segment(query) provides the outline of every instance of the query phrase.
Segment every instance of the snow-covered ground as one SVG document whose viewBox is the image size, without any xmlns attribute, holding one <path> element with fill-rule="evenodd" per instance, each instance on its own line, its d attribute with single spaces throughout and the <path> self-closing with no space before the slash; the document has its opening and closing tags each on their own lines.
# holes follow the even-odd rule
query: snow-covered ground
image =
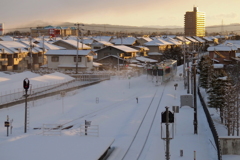
<svg viewBox="0 0 240 160">
<path fill-rule="evenodd" d="M 153 98 L 154 94 L 156 99 L 161 99 L 148 139 L 139 159 L 146 160 L 154 160 L 165 159 L 165 155 L 166 147 L 165 142 L 161 138 L 161 112 L 165 111 L 167 105 L 171 111 L 172 106 L 180 106 L 180 95 L 186 94 L 183 84 L 183 80 L 180 77 L 176 76 L 174 80 L 164 84 L 156 85 L 146 74 L 128 79 L 120 79 L 117 77 L 113 77 L 109 80 L 100 83 L 67 93 L 63 98 L 59 95 L 37 100 L 28 103 L 29 108 L 29 119 L 30 123 L 26 134 L 24 131 L 24 104 L 17 105 L 9 108 L 0 109 L 0 122 L 4 123 L 8 114 L 10 120 L 13 120 L 13 126 L 12 133 L 7 138 L 6 127 L 0 125 L 0 159 L 8 160 L 17 158 L 19 160 L 33 159 L 38 160 L 51 160 L 56 159 L 60 160 L 73 159 L 81 159 L 80 153 L 90 154 L 87 160 L 91 160 L 93 155 L 100 151 L 104 143 L 109 143 L 114 139 L 112 146 L 114 150 L 108 159 L 117 160 L 121 158 L 140 125 L 144 115 Z M 193 121 L 193 109 L 187 106 L 180 107 L 180 112 L 175 114 L 174 137 L 170 142 L 170 159 L 176 160 L 187 159 L 194 159 L 194 151 L 196 151 L 196 160 L 217 160 L 217 153 L 214 145 L 214 141 L 205 116 L 199 101 L 198 102 L 198 134 L 194 134 Z M 85 120 L 92 121 L 91 125 L 95 125 L 99 126 L 99 137 L 94 137 L 105 142 L 101 142 L 85 140 L 90 137 L 80 136 L 80 125 L 84 124 Z M 41 128 L 43 124 L 60 124 L 66 127 L 72 125 L 74 126 L 70 129 L 61 131 L 61 136 L 42 136 L 42 130 L 32 128 Z M 33 78 L 37 76 L 30 72 L 24 72 L 22 76 L 14 76 L 14 81 L 19 81 L 21 85 L 24 78 Z M 93 150 L 84 148 L 88 142 L 93 144 L 99 149 Z M 4 85 L 10 89 L 12 85 L 3 79 Z M 46 82 L 48 79 L 41 76 L 40 82 Z M 177 75 L 182 72 L 182 67 L 179 66 Z M 180 150 L 183 150 L 183 157 L 180 157 Z M 222 160 L 235 160 L 228 157 Z M 175 91 L 174 84 L 179 83 Z M 60 77 L 67 78 L 63 75 L 57 75 Z M 162 124 L 163 129 L 166 124 Z M 138 103 L 135 99 L 138 98 Z"/>
</svg>

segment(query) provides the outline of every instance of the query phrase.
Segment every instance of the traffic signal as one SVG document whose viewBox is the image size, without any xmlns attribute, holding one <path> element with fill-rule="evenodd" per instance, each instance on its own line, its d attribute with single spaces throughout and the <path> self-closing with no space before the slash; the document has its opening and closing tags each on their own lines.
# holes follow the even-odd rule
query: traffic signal
<svg viewBox="0 0 240 160">
<path fill-rule="evenodd" d="M 28 78 L 25 78 L 23 81 L 23 88 L 26 90 L 30 89 L 29 88 L 30 80 L 29 82 Z"/>
</svg>

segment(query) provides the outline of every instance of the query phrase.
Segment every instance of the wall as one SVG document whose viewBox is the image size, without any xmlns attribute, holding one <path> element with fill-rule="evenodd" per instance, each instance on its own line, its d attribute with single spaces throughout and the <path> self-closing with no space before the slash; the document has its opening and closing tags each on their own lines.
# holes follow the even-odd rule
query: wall
<svg viewBox="0 0 240 160">
<path fill-rule="evenodd" d="M 227 136 L 229 137 L 219 137 L 220 141 L 221 151 L 222 149 L 222 155 L 240 155 L 240 137 L 231 137 Z"/>
</svg>

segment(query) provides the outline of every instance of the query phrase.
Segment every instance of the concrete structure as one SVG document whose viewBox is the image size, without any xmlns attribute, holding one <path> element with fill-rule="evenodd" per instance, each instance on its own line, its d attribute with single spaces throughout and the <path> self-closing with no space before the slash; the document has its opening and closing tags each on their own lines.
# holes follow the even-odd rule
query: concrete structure
<svg viewBox="0 0 240 160">
<path fill-rule="evenodd" d="M 185 33 L 185 36 L 197 36 L 201 37 L 205 36 L 205 14 L 204 12 L 200 12 L 198 11 L 198 7 L 194 7 L 193 10 L 194 11 L 189 11 L 185 13 L 185 25 L 184 29 Z"/>
<path fill-rule="evenodd" d="M 220 143 L 222 154 L 223 155 L 240 155 L 240 137 L 234 136 L 236 137 L 226 136 L 224 137 L 219 137 Z"/>
<path fill-rule="evenodd" d="M 0 36 L 4 35 L 4 24 L 2 23 L 0 23 Z"/>
<path fill-rule="evenodd" d="M 44 54 L 47 56 L 48 63 L 47 64 L 47 68 L 57 69 L 66 70 L 70 70 L 74 71 L 76 68 L 77 51 L 75 50 L 50 50 Z M 81 71 L 92 70 L 93 68 L 93 57 L 95 54 L 93 51 L 89 50 L 79 50 L 78 53 L 78 70 Z"/>
</svg>

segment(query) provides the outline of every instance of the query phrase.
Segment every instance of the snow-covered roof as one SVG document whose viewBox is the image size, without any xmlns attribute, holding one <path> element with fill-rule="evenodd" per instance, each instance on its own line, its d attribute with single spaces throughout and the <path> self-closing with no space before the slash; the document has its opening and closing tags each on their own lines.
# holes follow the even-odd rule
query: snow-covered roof
<svg viewBox="0 0 240 160">
<path fill-rule="evenodd" d="M 158 39 L 163 39 L 163 40 L 171 43 L 175 45 L 181 45 L 183 44 L 179 41 L 170 37 L 161 37 Z"/>
<path fill-rule="evenodd" d="M 137 60 L 141 62 L 147 62 L 154 63 L 159 61 L 148 58 L 144 57 L 140 56 L 142 57 L 136 57 L 136 61 Z"/>
<path fill-rule="evenodd" d="M 110 42 L 116 45 L 122 45 L 120 44 L 127 45 L 133 45 L 135 43 L 136 39 L 137 38 L 131 37 L 124 37 L 122 38 L 112 39 Z"/>
<path fill-rule="evenodd" d="M 0 45 L 1 45 L 7 48 L 13 52 L 15 53 L 19 53 L 19 49 L 21 49 L 21 52 L 28 52 L 27 46 L 19 42 L 15 41 L 0 41 Z"/>
<path fill-rule="evenodd" d="M 214 40 L 210 37 L 203 37 L 203 39 L 207 41 L 212 42 Z"/>
<path fill-rule="evenodd" d="M 234 46 L 227 46 L 220 45 L 216 46 L 212 46 L 207 48 L 207 51 L 235 51 L 238 49 Z"/>
<path fill-rule="evenodd" d="M 186 38 L 192 42 L 194 43 L 198 42 L 198 41 L 191 37 L 187 36 Z"/>
<path fill-rule="evenodd" d="M 110 41 L 112 37 L 110 36 L 96 36 L 91 38 L 94 40 L 101 41 L 105 41 L 109 42 Z"/>
<path fill-rule="evenodd" d="M 52 55 L 65 56 L 73 56 L 77 55 L 77 50 L 50 50 L 46 52 L 45 55 L 50 55 L 48 56 Z M 78 55 L 85 56 L 90 54 L 94 54 L 95 53 L 90 50 L 78 50 Z"/>
<path fill-rule="evenodd" d="M 98 41 L 94 43 L 97 43 L 102 44 L 106 46 L 113 46 L 113 44 L 107 41 Z"/>
<path fill-rule="evenodd" d="M 13 41 L 14 40 L 13 37 L 9 36 L 1 36 L 0 39 L 3 41 Z"/>
<path fill-rule="evenodd" d="M 143 39 L 148 42 L 154 40 L 148 37 L 138 37 L 138 39 Z"/>
<path fill-rule="evenodd" d="M 132 48 L 124 45 L 113 45 L 115 46 L 111 46 L 117 49 L 121 50 L 125 52 L 138 52 L 138 50 Z"/>
<path fill-rule="evenodd" d="M 168 45 L 173 45 L 173 43 L 168 42 L 162 39 L 156 38 L 158 39 L 153 39 L 155 40 L 151 41 L 143 44 L 146 46 L 155 46 Z"/>
<path fill-rule="evenodd" d="M 198 42 L 203 43 L 206 41 L 200 38 L 201 37 L 194 36 L 192 37 L 198 41 Z"/>
<path fill-rule="evenodd" d="M 77 42 L 78 44 L 78 48 L 81 49 L 90 49 L 92 48 L 86 45 L 81 43 L 82 42 L 78 42 L 75 40 L 58 40 L 64 42 L 73 46 L 77 48 Z"/>
<path fill-rule="evenodd" d="M 191 42 L 187 39 L 183 37 L 185 36 L 176 36 L 176 39 L 183 41 L 182 42 L 188 43 Z"/>
</svg>

